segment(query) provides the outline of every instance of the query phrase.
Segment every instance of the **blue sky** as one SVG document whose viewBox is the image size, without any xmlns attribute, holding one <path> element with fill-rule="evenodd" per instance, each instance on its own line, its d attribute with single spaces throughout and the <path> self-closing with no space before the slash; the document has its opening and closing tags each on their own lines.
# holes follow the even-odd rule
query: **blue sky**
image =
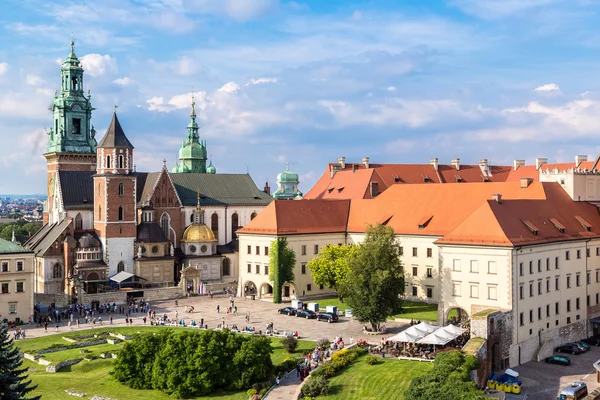
<svg viewBox="0 0 600 400">
<path fill-rule="evenodd" d="M 259 185 L 273 181 L 289 160 L 290 169 L 301 174 L 301 190 L 307 191 L 330 163 L 340 156 L 355 162 L 368 155 L 373 163 L 428 163 L 432 156 L 447 164 L 454 157 L 470 164 L 487 157 L 492 164 L 512 164 L 512 160 L 547 157 L 552 161 L 571 161 L 576 154 L 598 155 L 600 128 L 600 1 L 596 0 L 373 0 L 369 1 L 205 0 L 114 0 L 90 1 L 6 0 L 0 3 L 0 170 L 0 193 L 37 193 L 46 191 L 44 128 L 51 125 L 50 105 L 53 91 L 59 87 L 59 60 L 67 55 L 72 32 L 86 72 L 85 87 L 91 89 L 94 107 L 93 124 L 102 135 L 109 123 L 114 104 L 118 104 L 120 122 L 134 145 L 137 170 L 158 171 L 164 158 L 172 168 L 188 121 L 190 94 L 195 87 L 201 132 L 218 172 L 249 172 Z"/>
</svg>

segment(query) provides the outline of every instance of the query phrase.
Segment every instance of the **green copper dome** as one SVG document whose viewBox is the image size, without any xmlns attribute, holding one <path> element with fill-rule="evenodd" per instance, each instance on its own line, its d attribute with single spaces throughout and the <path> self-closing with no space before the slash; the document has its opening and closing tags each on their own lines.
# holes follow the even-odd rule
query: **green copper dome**
<svg viewBox="0 0 600 400">
<path fill-rule="evenodd" d="M 212 160 L 206 170 L 207 173 L 210 174 L 216 174 L 216 169 L 212 164 Z"/>
<path fill-rule="evenodd" d="M 278 188 L 273 195 L 274 198 L 280 200 L 287 200 L 302 199 L 302 194 L 298 188 L 299 182 L 299 178 L 298 174 L 289 171 L 289 165 L 290 164 L 286 163 L 286 171 L 278 174 L 277 178 Z"/>
<path fill-rule="evenodd" d="M 177 164 L 172 171 L 178 173 L 182 172 L 201 173 L 207 173 L 208 169 L 206 166 L 207 156 L 206 141 L 199 140 L 199 135 L 198 133 L 199 127 L 196 121 L 195 102 L 193 96 L 192 98 L 190 117 L 190 121 L 187 127 L 187 136 L 185 140 L 183 140 L 179 151 L 179 159 Z M 216 169 L 212 167 L 213 172 L 209 173 L 216 173 Z"/>
<path fill-rule="evenodd" d="M 285 182 L 292 183 L 296 183 L 300 180 L 298 174 L 289 171 L 289 164 L 286 163 L 286 171 L 281 173 L 277 175 L 277 181 L 281 183 L 287 183 Z"/>
</svg>

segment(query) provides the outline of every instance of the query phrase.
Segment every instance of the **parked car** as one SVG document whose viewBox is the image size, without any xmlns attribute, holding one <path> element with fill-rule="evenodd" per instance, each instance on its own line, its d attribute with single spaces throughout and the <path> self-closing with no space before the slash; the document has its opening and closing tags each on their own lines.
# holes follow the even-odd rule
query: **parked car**
<svg viewBox="0 0 600 400">
<path fill-rule="evenodd" d="M 572 343 L 569 343 L 562 345 L 555 348 L 555 351 L 559 353 L 569 353 L 574 355 L 583 353 L 583 350 L 578 346 Z"/>
<path fill-rule="evenodd" d="M 582 340 L 582 341 L 590 345 L 596 346 L 600 346 L 600 337 L 595 336 L 585 339 Z"/>
<path fill-rule="evenodd" d="M 289 316 L 291 316 L 295 315 L 297 311 L 295 308 L 291 307 L 285 307 L 278 310 L 279 315 L 280 314 L 285 314 Z"/>
<path fill-rule="evenodd" d="M 329 323 L 339 321 L 339 316 L 333 313 L 321 312 L 319 314 L 318 312 L 316 319 L 319 321 L 325 321 Z"/>
<path fill-rule="evenodd" d="M 572 344 L 574 344 L 583 350 L 584 352 L 589 350 L 589 345 L 586 343 L 580 341 L 572 342 Z"/>
<path fill-rule="evenodd" d="M 556 364 L 566 366 L 570 365 L 570 361 L 571 362 L 569 357 L 560 355 L 556 355 L 556 356 L 547 357 L 545 360 L 546 363 L 552 364 Z"/>
<path fill-rule="evenodd" d="M 296 317 L 302 317 L 308 319 L 313 319 L 317 317 L 317 313 L 313 311 L 309 310 L 300 310 L 296 312 Z"/>
</svg>

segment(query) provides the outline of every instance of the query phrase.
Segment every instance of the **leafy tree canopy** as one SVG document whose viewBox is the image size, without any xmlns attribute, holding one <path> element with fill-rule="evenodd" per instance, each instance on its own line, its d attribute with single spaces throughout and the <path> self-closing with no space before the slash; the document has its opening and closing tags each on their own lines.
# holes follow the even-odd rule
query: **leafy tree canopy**
<svg viewBox="0 0 600 400">
<path fill-rule="evenodd" d="M 279 238 L 272 242 L 270 252 L 269 278 L 273 284 L 273 303 L 282 303 L 282 286 L 286 283 L 293 282 L 295 278 L 294 274 L 294 270 L 296 262 L 296 256 L 294 251 L 288 247 L 288 241 L 284 238 Z"/>
<path fill-rule="evenodd" d="M 315 284 L 324 286 L 335 289 L 340 300 L 343 300 L 344 295 L 343 290 L 343 283 L 347 277 L 350 271 L 349 261 L 356 256 L 358 251 L 358 246 L 350 244 L 341 246 L 328 245 L 314 258 L 307 264 L 310 270 Z"/>
<path fill-rule="evenodd" d="M 36 232 L 41 228 L 41 222 L 34 222 L 16 221 L 18 222 L 0 224 L 0 238 L 7 240 L 11 240 L 13 231 L 14 230 L 16 237 L 28 237 L 32 235 Z"/>
<path fill-rule="evenodd" d="M 374 330 L 378 330 L 381 323 L 386 321 L 388 317 L 398 312 L 400 308 L 400 298 L 404 290 L 404 276 L 400 258 L 400 246 L 391 227 L 380 224 L 368 227 L 365 239 L 358 247 L 354 257 L 349 258 L 349 273 L 343 284 L 343 291 L 355 317 L 361 321 L 369 322 Z"/>
</svg>

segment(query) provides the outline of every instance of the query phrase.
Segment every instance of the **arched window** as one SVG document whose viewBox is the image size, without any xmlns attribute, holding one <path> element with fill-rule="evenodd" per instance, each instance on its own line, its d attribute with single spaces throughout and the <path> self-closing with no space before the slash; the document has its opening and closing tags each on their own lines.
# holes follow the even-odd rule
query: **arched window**
<svg viewBox="0 0 600 400">
<path fill-rule="evenodd" d="M 231 225 L 232 239 L 233 239 L 237 238 L 237 234 L 235 233 L 238 228 L 239 219 L 237 213 L 233 213 L 231 217 Z"/>
<path fill-rule="evenodd" d="M 124 159 L 123 155 L 119 155 L 118 162 L 118 167 L 119 169 L 123 169 L 124 167 Z"/>
<path fill-rule="evenodd" d="M 124 194 L 124 184 L 122 183 L 120 183 L 118 188 L 118 192 L 119 196 L 123 196 Z"/>
<path fill-rule="evenodd" d="M 211 215 L 211 230 L 216 234 L 218 231 L 218 216 L 216 212 Z"/>
<path fill-rule="evenodd" d="M 194 216 L 193 212 L 190 216 L 190 222 L 193 223 L 194 221 Z"/>
<path fill-rule="evenodd" d="M 121 206 L 119 206 L 118 211 L 118 220 L 121 221 L 123 220 L 123 207 Z"/>
<path fill-rule="evenodd" d="M 106 158 L 106 168 L 109 169 L 111 168 L 111 159 L 110 155 L 107 155 Z"/>
<path fill-rule="evenodd" d="M 169 214 L 165 212 L 166 213 L 163 213 L 160 220 L 160 224 L 166 237 L 170 240 L 170 219 Z"/>
<path fill-rule="evenodd" d="M 123 272 L 125 268 L 124 263 L 121 261 L 120 261 L 117 266 L 117 272 Z"/>
<path fill-rule="evenodd" d="M 61 279 L 63 276 L 63 272 L 62 267 L 59 263 L 55 263 L 53 267 L 53 279 Z"/>
<path fill-rule="evenodd" d="M 225 276 L 230 276 L 230 262 L 229 258 L 224 258 L 223 263 L 223 270 L 222 275 Z"/>
<path fill-rule="evenodd" d="M 75 225 L 75 230 L 82 230 L 82 217 L 80 213 L 79 212 L 76 216 L 74 221 Z"/>
<path fill-rule="evenodd" d="M 257 215 L 256 211 L 255 213 L 254 211 L 251 215 L 251 220 L 253 220 Z"/>
</svg>

